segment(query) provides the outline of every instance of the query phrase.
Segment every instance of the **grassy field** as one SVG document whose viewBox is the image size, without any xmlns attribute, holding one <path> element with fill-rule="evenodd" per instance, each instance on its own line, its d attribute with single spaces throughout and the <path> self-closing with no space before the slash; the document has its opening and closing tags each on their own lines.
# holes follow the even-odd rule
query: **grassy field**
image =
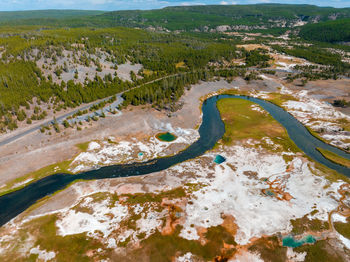
<svg viewBox="0 0 350 262">
<path fill-rule="evenodd" d="M 344 236 L 345 237 L 349 239 L 350 239 L 350 225 L 349 221 L 348 223 L 335 222 L 334 225 L 335 228 L 337 232 Z"/>
<path fill-rule="evenodd" d="M 27 230 L 22 230 L 23 237 L 25 237 L 29 234 L 38 236 L 36 239 L 35 245 L 39 245 L 43 249 L 55 251 L 57 255 L 56 258 L 59 261 L 88 261 L 90 260 L 88 256 L 90 250 L 95 250 L 104 246 L 99 242 L 99 241 L 89 237 L 84 233 L 75 235 L 61 236 L 57 235 L 57 228 L 55 224 L 57 219 L 57 215 L 49 215 L 40 217 L 28 223 L 26 227 Z M 30 261 L 37 261 L 37 255 L 31 254 L 28 259 Z M 99 258 L 100 259 L 106 258 L 102 254 Z M 16 255 L 16 252 L 13 254 Z"/>
<path fill-rule="evenodd" d="M 223 143 L 229 145 L 236 141 L 243 141 L 249 139 L 255 139 L 259 141 L 266 137 L 268 137 L 276 144 L 281 146 L 277 149 L 272 145 L 265 143 L 261 144 L 266 148 L 275 151 L 284 151 L 301 152 L 289 137 L 285 129 L 270 115 L 266 112 L 260 112 L 252 109 L 252 105 L 257 105 L 247 100 L 227 98 L 219 101 L 217 105 L 225 125 L 226 132 L 222 140 Z"/>
<path fill-rule="evenodd" d="M 347 167 L 350 168 L 350 160 L 344 158 L 334 153 L 327 150 L 321 148 L 317 148 L 318 151 L 326 158 L 336 163 Z"/>
<path fill-rule="evenodd" d="M 337 262 L 344 261 L 340 255 L 339 256 L 339 251 L 335 250 L 326 240 L 321 240 L 312 245 L 304 245 L 300 247 L 296 248 L 294 248 L 294 251 L 299 252 L 307 252 L 305 259 L 306 262 L 311 262 L 315 261 L 322 262 Z"/>
</svg>

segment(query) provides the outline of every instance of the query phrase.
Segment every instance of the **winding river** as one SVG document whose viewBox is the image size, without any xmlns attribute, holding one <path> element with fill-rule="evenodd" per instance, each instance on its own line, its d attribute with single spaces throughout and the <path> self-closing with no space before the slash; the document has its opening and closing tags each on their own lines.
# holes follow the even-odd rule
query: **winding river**
<svg viewBox="0 0 350 262">
<path fill-rule="evenodd" d="M 66 187 L 75 180 L 87 180 L 134 176 L 142 175 L 164 170 L 174 165 L 199 156 L 203 154 L 208 150 L 212 149 L 219 139 L 224 135 L 225 127 L 215 103 L 220 99 L 227 98 L 244 99 L 249 100 L 261 106 L 267 111 L 281 124 L 285 127 L 290 137 L 299 148 L 307 155 L 314 160 L 349 177 L 350 177 L 350 169 L 328 160 L 315 148 L 322 148 L 337 154 L 347 159 L 350 159 L 350 154 L 323 142 L 310 134 L 308 130 L 297 120 L 290 114 L 283 109 L 267 101 L 251 97 L 231 95 L 219 95 L 206 99 L 202 106 L 202 110 L 203 114 L 202 123 L 199 129 L 200 138 L 186 149 L 172 156 L 150 160 L 142 163 L 123 164 L 104 167 L 97 170 L 88 171 L 76 175 L 64 174 L 56 174 L 46 177 L 34 182 L 23 188 L 0 197 L 0 226 L 6 223 L 32 205 L 37 201 Z"/>
</svg>

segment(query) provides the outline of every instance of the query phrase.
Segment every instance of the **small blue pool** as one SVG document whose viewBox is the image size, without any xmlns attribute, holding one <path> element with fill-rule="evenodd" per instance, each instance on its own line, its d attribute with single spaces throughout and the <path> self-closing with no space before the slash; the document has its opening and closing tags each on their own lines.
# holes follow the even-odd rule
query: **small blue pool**
<svg viewBox="0 0 350 262">
<path fill-rule="evenodd" d="M 214 161 L 216 164 L 220 164 L 226 161 L 226 158 L 220 155 L 217 155 L 214 160 Z"/>
<path fill-rule="evenodd" d="M 312 235 L 308 235 L 303 238 L 299 240 L 297 240 L 292 236 L 288 236 L 284 238 L 283 239 L 283 246 L 287 247 L 291 247 L 293 248 L 301 246 L 304 244 L 314 244 L 316 241 L 315 237 L 312 236 Z"/>
</svg>

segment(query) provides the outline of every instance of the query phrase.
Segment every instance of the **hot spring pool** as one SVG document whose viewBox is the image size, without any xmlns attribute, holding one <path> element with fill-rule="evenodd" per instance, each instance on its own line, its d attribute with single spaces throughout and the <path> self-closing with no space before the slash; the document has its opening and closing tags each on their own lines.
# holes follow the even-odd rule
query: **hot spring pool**
<svg viewBox="0 0 350 262">
<path fill-rule="evenodd" d="M 291 247 L 293 248 L 301 246 L 304 244 L 314 244 L 316 241 L 315 237 L 312 236 L 312 235 L 308 235 L 299 240 L 297 240 L 292 236 L 288 236 L 284 238 L 283 239 L 283 246 L 287 247 Z"/>
<path fill-rule="evenodd" d="M 217 155 L 214 160 L 214 161 L 216 164 L 220 164 L 226 161 L 226 158 L 220 155 Z"/>
<path fill-rule="evenodd" d="M 176 140 L 177 138 L 176 136 L 168 132 L 164 133 L 160 133 L 156 135 L 157 139 L 159 139 L 161 141 L 170 142 Z"/>
</svg>

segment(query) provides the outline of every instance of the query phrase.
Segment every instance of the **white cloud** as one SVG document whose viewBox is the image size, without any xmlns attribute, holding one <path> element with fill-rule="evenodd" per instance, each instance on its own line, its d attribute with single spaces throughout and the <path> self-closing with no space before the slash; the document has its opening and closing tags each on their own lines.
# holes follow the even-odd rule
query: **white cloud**
<svg viewBox="0 0 350 262">
<path fill-rule="evenodd" d="M 89 2 L 93 5 L 102 5 L 111 3 L 114 1 L 108 0 L 90 0 Z"/>
<path fill-rule="evenodd" d="M 186 6 L 201 5 L 207 5 L 205 3 L 197 2 L 182 2 L 181 4 L 182 6 Z"/>
<path fill-rule="evenodd" d="M 229 2 L 225 1 L 221 1 L 220 4 L 221 5 L 235 5 L 238 3 L 234 1 Z"/>
</svg>

